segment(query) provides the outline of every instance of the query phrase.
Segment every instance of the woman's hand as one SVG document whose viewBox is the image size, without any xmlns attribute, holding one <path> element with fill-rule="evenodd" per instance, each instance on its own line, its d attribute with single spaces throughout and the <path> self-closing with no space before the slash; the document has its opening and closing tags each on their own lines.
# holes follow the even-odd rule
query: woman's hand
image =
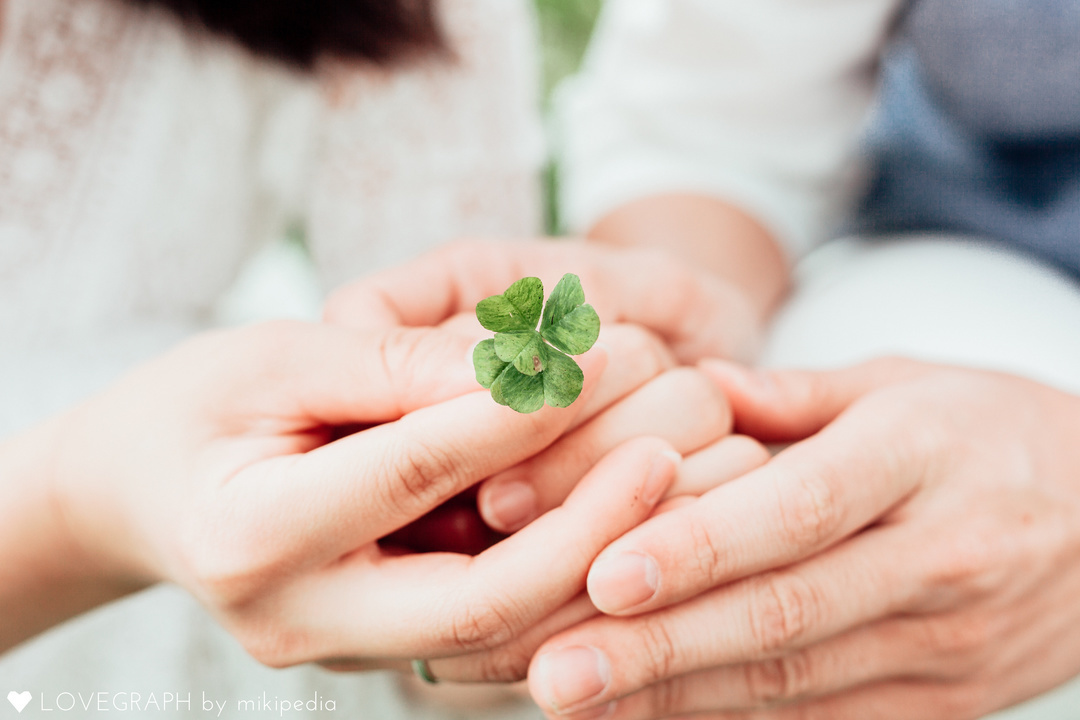
<svg viewBox="0 0 1080 720">
<path fill-rule="evenodd" d="M 731 436 L 732 416 L 727 399 L 714 382 L 697 368 L 683 367 L 670 369 L 651 379 L 568 433 L 539 454 L 481 483 L 478 495 L 478 508 L 488 525 L 502 532 L 516 531 L 563 501 L 589 469 L 613 448 L 634 437 L 651 436 L 665 439 L 685 457 L 669 496 L 694 496 L 758 467 L 769 457 L 765 448 L 745 435 Z"/>
<path fill-rule="evenodd" d="M 464 241 L 448 244 L 408 263 L 360 280 L 337 291 L 326 303 L 325 318 L 330 322 L 356 328 L 381 328 L 399 326 L 435 326 L 461 312 L 472 313 L 478 300 L 500 293 L 523 276 L 540 276 L 548 292 L 565 272 L 579 274 L 588 302 L 595 308 L 604 323 L 634 323 L 649 329 L 667 343 L 680 361 L 692 362 L 709 355 L 747 359 L 755 355 L 760 338 L 760 313 L 740 289 L 661 250 L 617 247 L 567 240 L 532 241 Z"/>
<path fill-rule="evenodd" d="M 533 658 L 528 677 L 533 695 L 551 717 L 628 719 L 682 716 L 725 718 L 932 719 L 974 718 L 1050 689 L 1080 671 L 1080 442 L 1080 399 L 1036 383 L 1000 374 L 887 359 L 843 371 L 754 373 L 726 363 L 702 363 L 732 401 L 737 428 L 766 441 L 798 441 L 760 469 L 712 490 L 693 503 L 652 518 L 605 549 L 589 571 L 589 597 L 608 617 L 591 619 L 548 640 Z"/>
<path fill-rule="evenodd" d="M 384 550 L 377 541 L 480 480 L 531 456 L 562 435 L 585 405 L 606 360 L 603 349 L 581 357 L 587 381 L 582 404 L 523 416 L 495 404 L 475 383 L 466 352 L 476 338 L 443 330 L 399 329 L 371 333 L 300 323 L 277 323 L 202 336 L 128 375 L 122 382 L 46 427 L 0 447 L 1 490 L 10 503 L 0 503 L 1 643 L 7 647 L 65 616 L 33 607 L 58 587 L 81 589 L 84 607 L 65 607 L 67 614 L 159 580 L 173 581 L 192 591 L 259 661 L 278 667 L 313 660 L 375 666 L 386 659 L 454 655 L 507 642 L 581 593 L 588 565 L 601 548 L 645 518 L 670 485 L 675 471 L 666 442 L 645 439 L 616 449 L 587 477 L 562 507 L 476 558 L 443 553 L 416 555 Z"/>
</svg>

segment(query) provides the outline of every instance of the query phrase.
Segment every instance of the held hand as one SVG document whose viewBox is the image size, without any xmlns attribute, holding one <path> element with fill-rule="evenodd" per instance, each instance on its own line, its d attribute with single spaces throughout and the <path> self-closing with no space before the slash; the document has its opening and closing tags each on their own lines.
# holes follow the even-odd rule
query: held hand
<svg viewBox="0 0 1080 720">
<path fill-rule="evenodd" d="M 698 369 L 683 367 L 669 370 L 653 378 L 563 437 L 540 454 L 481 483 L 478 498 L 479 510 L 488 525 L 502 532 L 516 531 L 546 511 L 559 505 L 588 470 L 609 450 L 634 437 L 653 436 L 665 439 L 686 457 L 669 495 L 698 495 L 763 464 L 769 455 L 763 446 L 745 436 L 731 436 L 732 416 L 726 397 L 707 376 Z"/>
<path fill-rule="evenodd" d="M 741 289 L 659 250 L 626 249 L 568 240 L 548 241 L 462 241 L 444 246 L 406 264 L 369 277 L 338 290 L 327 302 L 324 316 L 328 321 L 356 328 L 381 328 L 397 326 L 434 326 L 461 312 L 472 313 L 478 301 L 501 292 L 523 276 L 539 276 L 549 291 L 566 271 L 579 275 L 588 300 L 605 323 L 622 322 L 643 325 L 665 341 L 681 361 L 692 362 L 707 355 L 748 359 L 755 354 L 759 340 L 758 313 Z"/>
<path fill-rule="evenodd" d="M 449 550 L 474 554 L 498 540 L 501 533 L 513 532 L 532 519 L 561 503 L 575 483 L 607 452 L 631 438 L 653 435 L 667 440 L 683 452 L 703 434 L 709 439 L 730 429 L 730 413 L 720 393 L 708 379 L 690 368 L 671 370 L 674 362 L 666 346 L 647 330 L 632 324 L 607 324 L 601 331 L 600 346 L 608 356 L 619 359 L 608 364 L 589 395 L 573 405 L 577 412 L 551 460 L 528 464 L 533 468 L 544 467 L 543 478 L 537 477 L 535 485 L 557 473 L 556 480 L 544 483 L 542 502 L 526 510 L 527 517 L 514 522 L 493 521 L 488 501 L 487 523 L 477 509 L 477 490 L 476 486 L 394 534 L 391 539 L 416 551 Z M 472 312 L 457 315 L 441 324 L 440 328 L 472 335 L 485 333 Z M 666 400 L 661 395 L 666 391 L 677 392 L 681 387 L 697 391 L 691 394 L 682 393 L 678 400 L 668 399 L 663 415 L 655 413 Z M 670 381 L 655 383 L 666 370 L 674 373 Z M 653 415 L 640 418 L 629 410 L 639 408 Z M 698 423 L 689 436 L 682 436 L 678 428 L 689 428 Z M 668 422 L 682 410 L 686 415 L 673 425 Z M 697 378 L 697 382 L 686 382 L 688 376 Z M 614 405 L 627 410 L 615 413 Z"/>
<path fill-rule="evenodd" d="M 582 424 L 580 415 L 574 420 L 577 426 L 541 453 L 480 484 L 480 507 L 488 521 L 505 531 L 514 531 L 561 503 L 606 452 L 631 438 L 649 434 L 664 439 L 686 455 L 665 500 L 655 512 L 666 512 L 693 501 L 694 497 L 759 467 L 770 457 L 764 446 L 744 435 L 730 435 L 731 415 L 726 398 L 703 372 L 686 367 L 666 371 Z M 584 594 L 510 642 L 493 649 L 430 663 L 436 677 L 446 680 L 466 681 L 487 680 L 511 681 L 524 678 L 533 652 L 552 635 L 597 615 L 597 610 Z M 521 494 L 525 494 L 527 510 L 525 518 L 512 516 L 522 510 Z M 615 369 L 608 368 L 600 386 Z M 506 522 L 508 509 L 513 522 Z M 521 532 L 533 531 L 532 524 Z"/>
<path fill-rule="evenodd" d="M 56 490 L 73 542 L 103 576 L 128 578 L 132 585 L 168 579 L 190 589 L 260 662 L 275 666 L 338 658 L 375 664 L 384 659 L 451 655 L 503 643 L 581 593 L 588 565 L 602 547 L 644 519 L 670 483 L 673 470 L 663 442 L 648 439 L 616 450 L 559 510 L 547 515 L 534 527 L 474 558 L 453 554 L 401 555 L 384 551 L 376 542 L 477 481 L 538 452 L 567 429 L 577 408 L 520 415 L 497 405 L 475 385 L 466 355 L 474 338 L 436 330 L 398 329 L 373 334 L 293 322 L 205 335 L 137 371 L 66 418 L 54 472 Z M 604 364 L 603 351 L 583 358 L 588 394 Z M 334 427 L 376 425 L 335 440 Z M 617 512 L 600 512 L 614 502 Z"/>
<path fill-rule="evenodd" d="M 737 428 L 768 441 L 798 441 L 761 468 L 711 491 L 693 503 L 655 517 L 608 546 L 590 569 L 588 588 L 592 602 L 610 616 L 587 621 L 550 639 L 535 655 L 529 673 L 531 692 L 551 717 L 638 719 L 676 716 L 839 720 L 973 718 L 1047 690 L 1080 671 L 1080 448 L 1074 435 L 1080 424 L 1080 399 L 1038 384 L 1002 374 L 890 360 L 827 373 L 791 372 L 755 373 L 723 362 L 702 363 L 732 400 Z"/>
</svg>

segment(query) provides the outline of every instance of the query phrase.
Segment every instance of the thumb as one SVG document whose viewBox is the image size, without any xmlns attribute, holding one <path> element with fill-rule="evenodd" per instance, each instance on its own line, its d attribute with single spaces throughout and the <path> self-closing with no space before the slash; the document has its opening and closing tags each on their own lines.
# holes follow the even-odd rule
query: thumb
<svg viewBox="0 0 1080 720">
<path fill-rule="evenodd" d="M 209 358 L 229 358 L 208 370 L 219 373 L 219 383 L 214 395 L 215 406 L 224 407 L 218 394 L 225 385 L 237 408 L 260 416 L 287 417 L 329 425 L 393 421 L 412 411 L 481 389 L 472 368 L 471 349 L 480 335 L 429 328 L 393 328 L 377 331 L 358 331 L 324 324 L 278 321 L 240 329 L 229 334 L 208 336 L 201 344 L 218 343 L 211 347 L 198 347 L 198 342 L 176 360 L 189 366 Z"/>
<path fill-rule="evenodd" d="M 880 358 L 844 369 L 823 371 L 787 370 L 769 370 L 749 367 L 719 359 L 703 359 L 699 364 L 700 369 L 717 384 L 728 397 L 734 416 L 736 432 L 743 433 L 765 442 L 791 442 L 801 440 L 818 432 L 862 396 L 886 384 L 904 380 L 925 371 L 925 364 L 902 358 Z"/>
</svg>

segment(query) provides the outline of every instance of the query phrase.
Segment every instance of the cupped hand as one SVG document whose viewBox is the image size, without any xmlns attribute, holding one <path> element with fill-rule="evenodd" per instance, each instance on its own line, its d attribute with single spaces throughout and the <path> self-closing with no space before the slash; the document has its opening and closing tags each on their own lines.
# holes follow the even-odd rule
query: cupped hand
<svg viewBox="0 0 1080 720">
<path fill-rule="evenodd" d="M 638 719 L 674 716 L 838 720 L 974 718 L 1047 690 L 1080 672 L 1080 460 L 1080 398 L 1010 375 L 897 360 L 882 360 L 835 372 L 755 372 L 722 362 L 701 363 L 732 401 L 737 428 L 765 441 L 795 442 L 760 469 L 708 492 L 697 500 L 647 521 L 607 547 L 589 570 L 589 598 L 608 616 L 587 620 L 543 643 L 529 667 L 530 690 L 550 717 Z"/>
<path fill-rule="evenodd" d="M 670 484 L 674 471 L 667 443 L 648 439 L 625 445 L 609 455 L 560 508 L 537 521 L 534 526 L 474 558 L 449 553 L 405 554 L 383 550 L 378 541 L 471 485 L 544 449 L 573 423 L 579 407 L 520 415 L 496 404 L 474 381 L 467 353 L 475 338 L 442 330 L 405 329 L 371 332 L 300 323 L 276 323 L 202 336 L 138 370 L 64 419 L 54 468 L 55 490 L 74 547 L 104 575 L 127 577 L 133 584 L 169 580 L 189 589 L 256 659 L 276 667 L 314 660 L 376 665 L 383 659 L 453 655 L 503 643 L 581 594 L 588 565 L 601 548 L 645 518 Z M 602 350 L 582 357 L 588 398 L 606 361 Z"/>
<path fill-rule="evenodd" d="M 747 359 L 755 354 L 760 338 L 759 315 L 742 290 L 661 250 L 625 248 L 568 240 L 505 241 L 464 241 L 448 244 L 401 266 L 367 277 L 337 291 L 327 302 L 324 314 L 327 321 L 356 328 L 375 328 L 399 326 L 434 326 L 460 312 L 472 313 L 477 302 L 489 296 L 503 293 L 512 283 L 525 276 L 540 276 L 548 293 L 564 273 L 576 273 L 581 279 L 587 302 L 596 309 L 603 323 L 628 322 L 646 327 L 667 343 L 682 362 L 692 362 L 709 355 Z"/>
</svg>

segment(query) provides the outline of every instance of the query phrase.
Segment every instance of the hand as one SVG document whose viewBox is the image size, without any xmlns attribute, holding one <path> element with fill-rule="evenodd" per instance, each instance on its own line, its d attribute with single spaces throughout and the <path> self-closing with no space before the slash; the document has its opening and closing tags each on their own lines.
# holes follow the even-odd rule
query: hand
<svg viewBox="0 0 1080 720">
<path fill-rule="evenodd" d="M 643 325 L 667 343 L 680 361 L 691 362 L 703 357 L 717 356 L 747 359 L 756 352 L 760 333 L 759 312 L 737 287 L 658 250 L 627 249 L 567 240 L 547 241 L 464 241 L 446 245 L 411 262 L 364 279 L 340 289 L 328 300 L 324 314 L 327 321 L 355 328 L 382 328 L 398 326 L 434 326 L 461 312 L 472 313 L 478 300 L 500 293 L 523 276 L 540 276 L 548 293 L 563 274 L 570 271 L 580 275 L 587 299 L 605 323 L 625 322 Z"/>
<path fill-rule="evenodd" d="M 720 361 L 701 363 L 731 399 L 738 429 L 767 441 L 798 441 L 760 469 L 718 487 L 688 505 L 652 518 L 605 549 L 589 571 L 588 588 L 592 602 L 610 616 L 585 622 L 546 641 L 528 670 L 532 694 L 551 717 L 657 718 L 688 714 L 709 718 L 890 719 L 974 718 L 1047 690 L 1080 671 L 1080 447 L 1080 398 L 1008 375 L 885 359 L 842 371 L 754 373 Z"/>
<path fill-rule="evenodd" d="M 611 449 L 635 436 L 656 435 L 687 455 L 680 465 L 676 480 L 655 513 L 665 512 L 692 502 L 693 498 L 766 463 L 770 455 L 762 445 L 744 435 L 730 435 L 731 415 L 726 398 L 703 372 L 685 367 L 664 372 L 582 424 L 580 414 L 573 429 L 541 453 L 480 484 L 480 507 L 486 520 L 502 531 L 512 532 L 560 504 L 589 471 Z M 456 681 L 512 681 L 524 678 L 533 652 L 550 637 L 599 613 L 584 594 L 532 628 L 499 647 L 459 657 L 441 659 L 429 664 L 437 678 Z M 521 510 L 520 494 L 526 495 L 527 518 L 514 515 Z M 509 521 L 504 513 L 509 510 L 512 514 Z"/>
<path fill-rule="evenodd" d="M 730 430 L 730 414 L 726 402 L 710 380 L 690 368 L 673 369 L 674 361 L 665 345 L 651 333 L 637 326 L 617 323 L 602 327 L 600 345 L 608 356 L 620 358 L 607 366 L 588 397 L 582 397 L 577 413 L 565 432 L 570 437 L 559 442 L 560 451 L 549 461 L 528 464 L 532 468 L 545 467 L 544 476 L 558 475 L 557 481 L 543 482 L 540 501 L 523 510 L 514 499 L 502 509 L 520 513 L 510 521 L 492 516 L 490 499 L 484 503 L 488 509 L 484 519 L 478 510 L 476 485 L 395 533 L 388 539 L 414 551 L 448 551 L 475 554 L 563 501 L 575 483 L 610 450 L 632 438 L 652 435 L 668 440 L 681 452 L 698 447 L 698 438 L 703 436 L 710 440 Z M 471 335 L 488 333 L 478 326 L 474 312 L 457 314 L 439 326 L 443 329 Z M 725 451 L 736 464 L 747 455 L 747 442 L 725 444 Z M 690 483 L 708 480 L 698 475 Z M 691 487 L 681 480 L 678 485 Z M 661 406 L 665 413 L 655 413 Z"/>
<path fill-rule="evenodd" d="M 577 483 L 596 462 L 613 448 L 634 437 L 651 436 L 663 438 L 686 457 L 680 468 L 677 481 L 669 491 L 669 496 L 695 496 L 762 465 L 769 456 L 764 447 L 746 436 L 731 436 L 732 416 L 726 397 L 705 374 L 693 367 L 673 368 L 651 379 L 567 434 L 538 455 L 483 482 L 478 493 L 478 507 L 487 525 L 502 532 L 515 532 L 548 510 L 561 504 Z"/>
<path fill-rule="evenodd" d="M 278 323 L 202 336 L 134 372 L 51 427 L 48 462 L 25 476 L 49 485 L 47 496 L 62 518 L 70 573 L 81 575 L 84 586 L 95 580 L 135 588 L 164 579 L 188 588 L 258 660 L 277 667 L 314 660 L 377 665 L 389 659 L 451 655 L 503 643 L 581 593 L 588 565 L 603 546 L 645 518 L 670 484 L 674 470 L 664 442 L 644 439 L 616 449 L 559 509 L 476 558 L 450 554 L 403 555 L 383 549 L 377 541 L 481 479 L 541 451 L 572 423 L 578 407 L 520 415 L 493 403 L 486 391 L 477 391 L 466 355 L 475 338 L 437 330 L 400 329 L 371 333 L 300 323 Z M 0 563 L 7 581 L 0 593 L 3 641 L 10 644 L 26 631 L 19 587 L 35 588 L 56 578 L 35 576 L 29 554 L 5 532 L 38 543 L 33 531 L 20 536 L 18 508 L 6 507 L 0 534 L 0 554 L 20 561 Z M 586 376 L 585 403 L 606 360 L 602 350 L 581 357 Z M 21 478 L 0 473 L 16 498 Z M 369 427 L 337 439 L 338 427 Z"/>
</svg>

